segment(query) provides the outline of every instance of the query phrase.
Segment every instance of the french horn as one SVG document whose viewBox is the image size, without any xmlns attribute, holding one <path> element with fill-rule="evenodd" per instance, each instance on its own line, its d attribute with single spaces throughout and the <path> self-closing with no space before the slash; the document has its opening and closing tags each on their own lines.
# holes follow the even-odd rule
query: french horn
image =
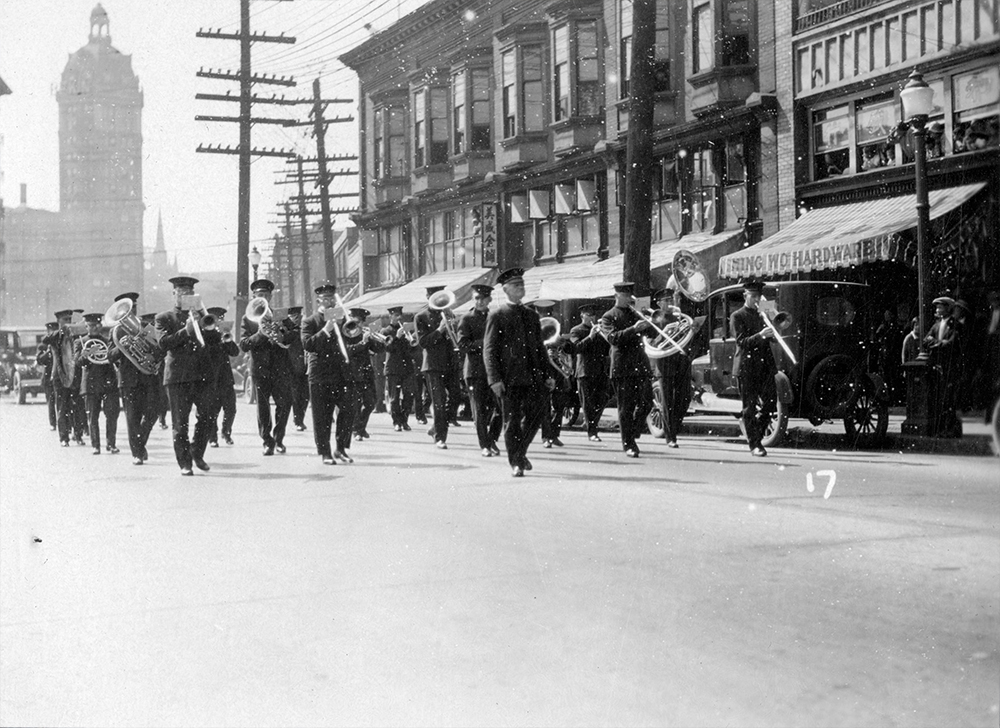
<svg viewBox="0 0 1000 728">
<path fill-rule="evenodd" d="M 81 346 L 81 355 L 94 364 L 107 364 L 108 360 L 109 348 L 106 342 L 98 338 L 91 338 L 83 342 Z"/>
<path fill-rule="evenodd" d="M 134 311 L 134 303 L 129 297 L 115 302 L 107 310 L 104 315 L 103 324 L 111 328 L 111 338 L 113 343 L 132 364 L 142 373 L 148 375 L 155 374 L 159 366 L 160 354 L 157 344 L 155 332 L 152 326 L 143 326 Z"/>
</svg>

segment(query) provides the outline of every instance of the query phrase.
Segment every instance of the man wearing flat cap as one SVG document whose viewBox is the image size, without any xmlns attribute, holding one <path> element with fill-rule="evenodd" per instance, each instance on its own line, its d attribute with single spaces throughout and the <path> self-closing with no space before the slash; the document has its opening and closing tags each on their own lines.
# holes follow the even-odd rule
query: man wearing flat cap
<svg viewBox="0 0 1000 728">
<path fill-rule="evenodd" d="M 433 422 L 428 432 L 439 449 L 447 449 L 449 413 L 457 410 L 457 402 L 460 395 L 460 382 L 457 375 L 457 337 L 454 333 L 454 314 L 448 309 L 436 309 L 428 307 L 417 314 L 414 320 L 418 344 L 423 350 L 421 370 L 431 397 Z M 444 286 L 431 286 L 426 289 L 427 300 L 432 302 L 434 294 L 444 289 Z"/>
<path fill-rule="evenodd" d="M 348 334 L 348 344 L 357 344 L 351 349 L 349 371 L 352 382 L 351 391 L 354 404 L 353 435 L 355 440 L 361 441 L 370 437 L 366 428 L 371 414 L 375 407 L 376 399 L 375 382 L 372 355 L 384 351 L 384 345 L 364 327 L 370 313 L 367 309 L 356 307 L 349 309 L 350 316 L 345 327 L 345 332 L 354 334 L 353 338 Z"/>
<path fill-rule="evenodd" d="M 207 311 L 213 322 L 205 327 L 210 330 L 216 329 L 222 334 L 218 343 L 208 347 L 211 364 L 210 386 L 212 393 L 212 408 L 210 413 L 211 429 L 209 443 L 211 447 L 218 447 L 219 431 L 218 419 L 221 412 L 223 418 L 221 430 L 223 441 L 232 446 L 233 442 L 231 435 L 236 413 L 236 402 L 235 383 L 232 367 L 232 357 L 238 356 L 240 351 L 225 321 L 227 310 L 223 307 L 209 307 Z"/>
<path fill-rule="evenodd" d="M 598 307 L 594 304 L 585 304 L 578 309 L 582 321 L 570 330 L 570 342 L 575 358 L 575 375 L 581 407 L 583 411 L 589 440 L 593 442 L 602 442 L 597 429 L 608 398 L 609 384 L 609 364 L 610 346 L 602 334 L 597 321 Z"/>
<path fill-rule="evenodd" d="M 640 453 L 637 442 L 645 426 L 646 418 L 652 407 L 651 375 L 643 340 L 653 328 L 634 308 L 634 284 L 630 282 L 614 283 L 615 305 L 603 314 L 600 324 L 610 345 L 610 375 L 618 403 L 618 415 L 623 452 L 627 457 L 638 458 Z"/>
<path fill-rule="evenodd" d="M 488 381 L 483 354 L 483 345 L 490 303 L 492 299 L 493 285 L 473 285 L 473 309 L 462 317 L 458 324 L 457 331 L 460 352 L 464 359 L 463 375 L 469 392 L 472 416 L 476 429 L 478 443 L 483 458 L 501 454 L 496 444 L 503 426 L 503 421 Z"/>
<path fill-rule="evenodd" d="M 117 346 L 113 346 L 109 354 L 109 359 L 117 368 L 118 385 L 122 401 L 130 451 L 134 465 L 141 465 L 148 459 L 147 444 L 149 436 L 158 416 L 162 389 L 162 354 L 157 344 L 151 354 L 150 361 L 155 361 L 155 367 L 148 372 L 140 370 L 132 360 Z M 121 294 L 115 298 L 115 302 L 127 299 L 133 303 L 132 314 L 138 318 L 138 293 L 130 292 Z M 142 331 L 136 337 L 144 337 Z M 119 341 L 125 340 L 120 336 Z"/>
<path fill-rule="evenodd" d="M 306 431 L 305 417 L 309 401 L 309 393 L 305 354 L 301 341 L 301 327 L 303 315 L 303 306 L 290 306 L 288 310 L 288 327 L 293 330 L 295 335 L 288 349 L 288 353 L 291 366 L 292 418 L 296 431 Z"/>
<path fill-rule="evenodd" d="M 382 329 L 381 334 L 387 339 L 384 372 L 390 404 L 389 409 L 395 431 L 409 431 L 408 417 L 416 388 L 415 366 L 413 358 L 417 345 L 415 336 L 407 332 L 402 321 L 403 306 L 388 307 L 390 320 L 387 326 Z"/>
<path fill-rule="evenodd" d="M 730 316 L 730 327 L 737 346 L 733 364 L 733 377 L 738 384 L 742 402 L 742 416 L 752 456 L 763 457 L 767 454 L 761 442 L 776 405 L 775 377 L 777 369 L 770 344 L 774 337 L 773 331 L 766 326 L 759 305 L 765 284 L 755 279 L 749 279 L 743 282 L 744 305 Z"/>
<path fill-rule="evenodd" d="M 541 424 L 549 394 L 555 386 L 542 336 L 538 313 L 521 303 L 525 294 L 522 268 L 512 268 L 501 273 L 497 280 L 509 301 L 488 315 L 484 337 L 484 361 L 489 384 L 500 403 L 504 421 L 505 447 L 513 477 L 521 477 L 533 467 L 526 455 L 529 444 L 535 437 Z"/>
<path fill-rule="evenodd" d="M 198 303 L 192 300 L 197 279 L 187 276 L 178 276 L 169 280 L 174 287 L 174 309 L 157 314 L 155 321 L 161 350 L 165 352 L 163 379 L 166 386 L 171 415 L 174 452 L 183 476 L 193 476 L 192 465 L 205 472 L 210 469 L 204 458 L 211 429 L 212 392 L 208 381 L 212 375 L 212 364 L 208 347 L 217 345 L 221 338 L 219 330 L 205 330 L 200 322 L 204 315 Z M 198 409 L 193 441 L 189 439 L 189 420 L 192 407 Z M 204 345 L 198 341 L 196 330 L 200 330 Z"/>
<path fill-rule="evenodd" d="M 82 371 L 80 394 L 85 400 L 89 423 L 89 434 L 94 456 L 102 453 L 99 417 L 103 410 L 105 416 L 107 452 L 116 455 L 119 451 L 116 445 L 118 420 L 120 412 L 120 404 L 116 370 L 109 359 L 110 351 L 114 346 L 102 333 L 103 313 L 87 313 L 83 318 L 87 325 L 87 333 L 76 342 L 75 354 L 76 360 Z"/>
<path fill-rule="evenodd" d="M 951 296 L 943 295 L 932 300 L 935 310 L 935 321 L 924 338 L 924 348 L 928 354 L 931 365 L 935 367 L 939 374 L 941 402 L 936 432 L 953 436 L 961 436 L 962 423 L 956 412 L 958 389 L 962 371 L 961 326 L 954 315 L 955 301 Z"/>
<path fill-rule="evenodd" d="M 256 397 L 258 431 L 263 444 L 263 456 L 272 456 L 274 452 L 285 453 L 285 447 L 283 441 L 292 404 L 291 385 L 291 364 L 288 349 L 297 332 L 284 321 L 275 321 L 271 315 L 265 314 L 258 323 L 244 315 L 242 322 L 241 350 L 250 354 L 250 369 Z M 257 279 L 251 285 L 252 297 L 270 301 L 275 284 L 266 279 Z M 272 428 L 271 403 L 273 398 L 275 408 Z"/>
<path fill-rule="evenodd" d="M 53 371 L 52 380 L 55 392 L 58 435 L 62 446 L 68 448 L 72 429 L 73 440 L 79 444 L 83 445 L 83 433 L 88 424 L 84 401 L 80 395 L 80 383 L 82 372 L 75 359 L 76 343 L 77 335 L 74 329 L 73 319 L 74 314 L 83 312 L 75 309 L 64 309 L 54 313 L 58 329 L 45 337 L 43 341 L 51 350 L 53 357 Z"/>
</svg>

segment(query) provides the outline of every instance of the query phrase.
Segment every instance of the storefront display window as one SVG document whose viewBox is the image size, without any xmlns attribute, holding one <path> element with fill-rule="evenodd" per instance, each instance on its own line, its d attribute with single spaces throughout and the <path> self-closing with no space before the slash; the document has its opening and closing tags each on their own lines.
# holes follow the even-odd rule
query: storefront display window
<svg viewBox="0 0 1000 728">
<path fill-rule="evenodd" d="M 378 268 L 378 285 L 389 285 L 402 282 L 406 279 L 405 273 L 404 256 L 402 241 L 402 226 L 396 225 L 377 229 Z"/>
<path fill-rule="evenodd" d="M 844 105 L 813 113 L 813 142 L 814 178 L 818 180 L 850 172 L 851 165 L 850 150 L 850 130 L 849 105 Z"/>
<path fill-rule="evenodd" d="M 953 99 L 952 134 L 953 148 L 956 153 L 974 151 L 1000 145 L 1000 67 L 992 66 L 953 77 Z"/>
<path fill-rule="evenodd" d="M 434 213 L 428 216 L 422 230 L 425 267 L 424 274 L 478 266 L 481 259 L 481 234 L 476 223 L 475 206 L 469 206 L 452 210 Z"/>
<path fill-rule="evenodd" d="M 895 156 L 896 144 L 889 138 L 898 125 L 897 108 L 891 95 L 886 98 L 860 102 L 856 106 L 855 120 L 856 126 L 856 165 L 862 171 L 868 171 L 881 167 L 892 166 L 896 163 Z"/>
</svg>

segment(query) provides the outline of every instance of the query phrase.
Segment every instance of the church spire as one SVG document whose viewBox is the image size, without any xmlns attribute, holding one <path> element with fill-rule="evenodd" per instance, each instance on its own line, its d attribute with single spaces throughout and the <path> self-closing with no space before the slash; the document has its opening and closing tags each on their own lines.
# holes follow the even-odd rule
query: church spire
<svg viewBox="0 0 1000 728">
<path fill-rule="evenodd" d="M 100 41 L 110 43 L 110 24 L 108 16 L 102 5 L 99 2 L 92 11 L 90 21 L 90 41 Z"/>
<path fill-rule="evenodd" d="M 158 211 L 157 231 L 155 249 L 156 252 L 165 252 L 165 245 L 162 221 L 162 211 Z"/>
</svg>

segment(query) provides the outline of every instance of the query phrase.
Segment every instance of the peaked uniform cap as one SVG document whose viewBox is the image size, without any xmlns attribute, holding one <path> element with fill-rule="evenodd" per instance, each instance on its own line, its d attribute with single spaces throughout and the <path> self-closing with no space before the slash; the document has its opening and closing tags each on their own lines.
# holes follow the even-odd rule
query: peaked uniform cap
<svg viewBox="0 0 1000 728">
<path fill-rule="evenodd" d="M 136 303 L 139 297 L 139 292 L 126 292 L 120 294 L 114 298 L 115 302 L 125 299 L 129 299 Z"/>
<path fill-rule="evenodd" d="M 274 290 L 275 286 L 273 282 L 267 279 L 257 279 L 251 283 L 250 290 L 253 291 L 259 291 L 264 290 L 271 292 Z"/>
<path fill-rule="evenodd" d="M 199 282 L 196 278 L 189 276 L 181 275 L 169 279 L 169 281 L 175 288 L 184 287 L 193 287 Z"/>
<path fill-rule="evenodd" d="M 509 268 L 500 274 L 497 279 L 497 284 L 501 286 L 513 280 L 523 279 L 524 272 L 524 268 Z"/>
</svg>

